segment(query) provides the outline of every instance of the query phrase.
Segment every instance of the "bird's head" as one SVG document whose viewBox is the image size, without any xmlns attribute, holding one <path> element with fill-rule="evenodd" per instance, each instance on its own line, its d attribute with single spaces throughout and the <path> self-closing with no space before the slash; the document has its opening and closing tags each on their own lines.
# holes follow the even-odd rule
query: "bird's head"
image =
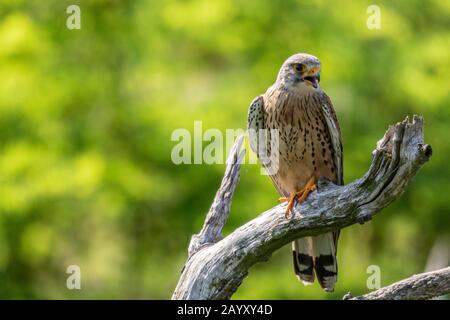
<svg viewBox="0 0 450 320">
<path fill-rule="evenodd" d="M 277 83 L 289 90 L 319 90 L 320 88 L 319 84 L 320 80 L 320 61 L 317 57 L 304 53 L 298 53 L 288 58 L 283 64 L 278 74 Z"/>
</svg>

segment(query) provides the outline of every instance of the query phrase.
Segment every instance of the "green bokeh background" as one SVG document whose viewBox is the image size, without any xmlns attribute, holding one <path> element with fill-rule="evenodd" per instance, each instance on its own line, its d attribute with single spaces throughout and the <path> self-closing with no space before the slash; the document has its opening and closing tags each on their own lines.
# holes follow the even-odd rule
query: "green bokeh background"
<svg viewBox="0 0 450 320">
<path fill-rule="evenodd" d="M 245 128 L 248 104 L 272 84 L 283 60 L 295 52 L 309 52 L 322 60 L 322 87 L 332 99 L 341 124 L 344 147 L 344 179 L 348 182 L 360 177 L 369 167 L 372 150 L 389 125 L 413 114 L 424 115 L 426 140 L 434 149 L 433 158 L 419 173 L 404 195 L 368 224 L 351 226 L 342 231 L 339 250 L 340 275 L 335 294 L 326 294 L 317 286 L 303 287 L 293 274 L 289 245 L 276 252 L 269 261 L 253 267 L 233 298 L 240 299 L 340 299 L 348 291 L 357 294 L 366 293 L 367 266 L 378 265 L 381 269 L 381 284 L 385 285 L 425 270 L 432 247 L 440 243 L 436 252 L 448 264 L 450 209 L 449 201 L 450 59 L 450 2 L 446 0 L 414 1 L 265 1 L 200 0 L 182 1 L 56 0 L 46 1 L 2 0 L 0 4 L 0 298 L 121 298 L 170 299 L 185 259 L 190 236 L 199 230 L 223 174 L 224 164 L 176 165 L 171 162 L 171 133 L 178 128 L 185 128 L 192 132 L 195 119 L 203 121 L 203 129 Z M 276 204 L 277 195 L 268 178 L 259 174 L 259 165 L 244 165 L 225 234 Z M 82 290 L 66 289 L 66 268 L 73 264 L 81 266 Z M 370 30 L 366 27 L 367 7 L 376 3 L 381 9 L 381 30 Z M 72 3 L 81 7 L 81 30 L 68 30 L 66 9 Z"/>
</svg>

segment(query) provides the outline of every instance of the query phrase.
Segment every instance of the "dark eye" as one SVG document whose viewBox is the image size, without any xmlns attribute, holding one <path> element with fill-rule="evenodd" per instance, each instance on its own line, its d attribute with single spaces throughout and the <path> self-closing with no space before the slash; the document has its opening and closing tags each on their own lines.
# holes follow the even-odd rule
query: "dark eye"
<svg viewBox="0 0 450 320">
<path fill-rule="evenodd" d="M 295 64 L 294 67 L 295 70 L 299 72 L 304 72 L 306 70 L 306 66 L 304 64 L 298 63 L 300 64 Z"/>
</svg>

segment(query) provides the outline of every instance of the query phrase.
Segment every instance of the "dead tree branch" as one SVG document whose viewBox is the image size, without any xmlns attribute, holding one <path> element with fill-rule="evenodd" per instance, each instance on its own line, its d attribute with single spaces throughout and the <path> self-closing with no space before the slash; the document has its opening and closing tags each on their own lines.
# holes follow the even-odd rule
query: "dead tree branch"
<svg viewBox="0 0 450 320">
<path fill-rule="evenodd" d="M 358 297 L 351 297 L 351 294 L 347 294 L 343 299 L 360 300 L 424 300 L 429 299 L 450 293 L 450 267 L 416 275 L 388 286 Z"/>
<path fill-rule="evenodd" d="M 338 186 L 325 179 L 319 179 L 317 191 L 312 193 L 304 203 L 295 207 L 292 219 L 286 220 L 284 216 L 285 205 L 279 205 L 261 214 L 222 239 L 221 232 L 228 216 L 232 197 L 240 175 L 240 164 L 244 154 L 242 150 L 243 137 L 237 140 L 229 157 L 225 174 L 201 232 L 193 237 L 189 249 L 189 256 L 174 293 L 171 299 L 228 299 L 236 290 L 248 272 L 249 268 L 258 262 L 267 260 L 274 251 L 297 238 L 315 235 L 346 227 L 356 223 L 363 223 L 369 220 L 378 212 L 399 197 L 425 162 L 430 158 L 433 149 L 424 143 L 423 132 L 423 118 L 415 116 L 411 122 L 407 119 L 389 128 L 373 152 L 372 163 L 367 173 L 361 178 L 345 186 Z"/>
</svg>

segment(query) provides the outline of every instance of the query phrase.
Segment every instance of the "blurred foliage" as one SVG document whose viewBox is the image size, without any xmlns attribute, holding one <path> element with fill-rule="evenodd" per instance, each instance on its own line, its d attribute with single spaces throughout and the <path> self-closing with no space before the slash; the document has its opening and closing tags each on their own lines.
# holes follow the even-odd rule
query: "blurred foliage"
<svg viewBox="0 0 450 320">
<path fill-rule="evenodd" d="M 255 266 L 236 293 L 235 298 L 306 299 L 340 298 L 348 291 L 357 294 L 366 292 L 367 266 L 375 264 L 382 269 L 382 286 L 423 271 L 431 248 L 438 239 L 449 239 L 450 207 L 449 161 L 450 97 L 450 4 L 447 0 L 413 1 L 376 1 L 381 9 L 381 30 L 370 30 L 366 27 L 367 7 L 374 1 L 282 1 L 194 0 L 186 1 L 52 0 L 46 1 L 2 0 L 0 6 L 0 298 L 170 298 L 185 260 L 190 235 L 199 230 L 223 173 L 224 165 L 173 165 L 170 156 L 175 142 L 171 141 L 172 130 L 183 128 L 193 131 L 194 120 L 203 120 L 203 129 L 245 128 L 248 104 L 272 84 L 283 60 L 295 52 L 308 52 L 322 59 L 322 86 L 334 102 L 343 132 L 345 178 L 347 182 L 360 177 L 370 165 L 370 153 L 389 125 L 411 114 L 424 115 L 426 139 L 434 148 L 433 158 L 421 171 L 403 196 L 368 224 L 349 227 L 342 232 L 339 250 L 340 275 L 335 294 L 326 294 L 318 286 L 304 287 L 294 277 L 288 247 L 279 250 L 268 262 Z M 259 165 L 244 165 L 226 229 L 227 233 L 276 203 L 277 195 L 268 178 L 259 174 Z M 80 265 L 82 275 L 82 291 L 66 289 L 66 267 L 72 264 Z M 72 3 L 81 7 L 81 30 L 68 30 L 66 9 Z"/>
</svg>

